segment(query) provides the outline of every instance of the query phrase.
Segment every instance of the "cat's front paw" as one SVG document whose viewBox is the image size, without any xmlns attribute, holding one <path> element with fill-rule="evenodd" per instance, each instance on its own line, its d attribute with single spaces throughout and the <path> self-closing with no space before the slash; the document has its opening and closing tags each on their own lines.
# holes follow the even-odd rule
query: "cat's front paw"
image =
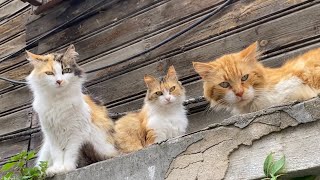
<svg viewBox="0 0 320 180">
<path fill-rule="evenodd" d="M 76 169 L 76 165 L 72 164 L 65 164 L 64 169 L 65 169 L 65 173 L 66 172 L 72 171 Z"/>
<path fill-rule="evenodd" d="M 48 177 L 52 177 L 58 174 L 64 173 L 65 171 L 65 170 L 64 166 L 51 166 L 53 167 L 49 167 L 46 171 L 46 176 Z"/>
</svg>

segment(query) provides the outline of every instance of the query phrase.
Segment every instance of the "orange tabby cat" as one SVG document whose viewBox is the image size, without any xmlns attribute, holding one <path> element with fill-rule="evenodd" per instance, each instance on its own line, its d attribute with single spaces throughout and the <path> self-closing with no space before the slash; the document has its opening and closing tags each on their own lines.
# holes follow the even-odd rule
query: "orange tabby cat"
<svg viewBox="0 0 320 180">
<path fill-rule="evenodd" d="M 298 100 L 305 100 L 316 96 L 320 88 L 320 49 L 315 49 L 289 61 L 279 68 L 271 68 L 265 67 L 258 61 L 259 53 L 257 50 L 257 42 L 247 48 L 239 52 L 225 55 L 209 63 L 193 62 L 194 69 L 202 78 L 204 82 L 204 97 L 210 102 L 211 106 L 218 109 L 225 108 L 235 114 L 253 112 L 268 107 L 285 103 L 286 102 Z"/>
<path fill-rule="evenodd" d="M 147 95 L 146 94 L 144 105 L 140 112 L 136 113 L 131 113 L 121 118 L 116 122 L 115 127 L 116 132 L 115 137 L 118 146 L 122 152 L 126 153 L 138 150 L 151 144 L 163 141 L 167 139 L 181 135 L 185 133 L 188 123 L 186 112 L 183 105 L 183 101 L 185 100 L 185 92 L 184 88 L 178 80 L 174 67 L 171 65 L 165 78 L 160 81 L 153 77 L 145 74 L 144 80 L 148 88 Z"/>
</svg>

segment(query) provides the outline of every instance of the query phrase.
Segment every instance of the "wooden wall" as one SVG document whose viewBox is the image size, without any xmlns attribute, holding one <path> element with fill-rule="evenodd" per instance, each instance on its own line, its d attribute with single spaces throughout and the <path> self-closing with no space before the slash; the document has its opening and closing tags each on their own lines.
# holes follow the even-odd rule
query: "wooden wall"
<svg viewBox="0 0 320 180">
<path fill-rule="evenodd" d="M 279 66 L 284 60 L 315 47 L 319 47 L 320 39 L 320 0 L 236 0 L 221 13 L 215 16 L 190 32 L 158 49 L 145 55 L 126 62 L 121 61 L 152 46 L 171 35 L 185 28 L 217 7 L 224 0 L 105 0 L 104 8 L 97 13 L 68 25 L 47 37 L 40 39 L 30 51 L 40 54 L 63 50 L 72 42 L 81 56 L 78 63 L 86 70 L 111 64 L 110 68 L 88 75 L 86 87 L 91 93 L 103 99 L 110 112 L 123 112 L 139 109 L 142 104 L 146 89 L 142 79 L 144 74 L 150 74 L 158 76 L 164 75 L 169 65 L 174 65 L 187 90 L 188 97 L 196 97 L 202 95 L 202 84 L 192 67 L 192 61 L 208 61 L 227 53 L 238 51 L 258 40 L 263 51 L 262 61 L 269 66 Z M 26 86 L 14 85 L 0 81 L 0 138 L 7 140 L 0 142 L 0 157 L 4 159 L 23 149 L 30 149 L 38 147 L 41 138 L 39 138 L 37 117 L 32 111 L 31 105 L 32 95 Z M 104 0 L 91 0 L 89 1 L 66 1 L 44 15 L 40 16 L 28 16 L 28 6 L 19 5 L 14 16 L 10 12 L 0 11 L 0 47 L 1 57 L 16 51 L 24 45 L 60 25 L 82 13 L 92 10 L 95 4 Z M 204 111 L 206 103 L 189 105 L 190 113 L 190 132 L 205 127 L 209 124 L 217 122 L 230 115 L 223 112 L 208 112 Z M 22 79 L 30 72 L 31 68 L 25 59 L 24 53 L 13 58 L 0 61 L 0 75 L 15 79 Z M 0 8 L 7 6 L 18 7 L 19 1 L 0 0 Z M 24 22 L 29 19 L 25 30 Z M 3 29 L 9 29 L 3 34 Z"/>
</svg>

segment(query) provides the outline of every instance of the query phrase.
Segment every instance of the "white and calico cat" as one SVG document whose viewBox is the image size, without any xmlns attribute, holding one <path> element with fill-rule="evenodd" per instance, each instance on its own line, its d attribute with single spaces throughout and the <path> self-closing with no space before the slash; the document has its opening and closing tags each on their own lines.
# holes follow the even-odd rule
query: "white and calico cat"
<svg viewBox="0 0 320 180">
<path fill-rule="evenodd" d="M 44 142 L 41 148 L 37 162 L 38 164 L 42 161 L 48 161 L 47 175 L 52 176 L 56 174 L 70 171 L 76 169 L 81 149 L 85 149 L 84 146 L 87 145 L 95 152 L 88 152 L 85 154 L 91 154 L 101 160 L 117 155 L 117 151 L 114 144 L 113 132 L 114 125 L 112 120 L 108 117 L 106 108 L 87 95 L 82 94 L 82 85 L 85 79 L 84 73 L 76 63 L 77 53 L 71 44 L 64 54 L 55 53 L 44 55 L 37 55 L 27 52 L 27 58 L 34 68 L 30 75 L 26 78 L 34 97 L 33 108 L 38 113 L 44 138 Z"/>
<path fill-rule="evenodd" d="M 118 146 L 121 151 L 126 153 L 135 151 L 154 143 L 158 143 L 170 138 L 176 137 L 185 134 L 188 125 L 188 121 L 185 108 L 184 109 L 183 102 L 185 99 L 185 89 L 178 80 L 175 69 L 172 65 L 168 71 L 166 77 L 159 81 L 159 80 L 149 75 L 145 75 L 144 80 L 148 88 L 144 104 L 140 112 L 136 113 L 131 113 L 121 118 L 116 122 L 115 129 L 115 138 Z"/>
</svg>

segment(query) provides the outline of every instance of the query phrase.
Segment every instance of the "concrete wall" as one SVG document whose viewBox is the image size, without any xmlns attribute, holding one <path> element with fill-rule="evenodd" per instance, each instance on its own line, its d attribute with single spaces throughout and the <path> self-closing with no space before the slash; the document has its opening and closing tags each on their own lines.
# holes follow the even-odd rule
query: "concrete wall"
<svg viewBox="0 0 320 180">
<path fill-rule="evenodd" d="M 286 177 L 295 177 L 309 175 L 320 175 L 320 99 L 316 98 L 305 102 L 288 104 L 288 105 L 276 107 L 254 113 L 229 118 L 218 124 L 213 124 L 207 128 L 185 136 L 163 142 L 132 154 L 125 155 L 91 165 L 67 174 L 56 176 L 54 180 L 95 180 L 99 179 L 126 180 L 148 179 L 153 180 L 161 179 L 180 180 L 192 180 L 196 179 L 201 180 L 208 179 L 213 180 L 224 179 L 228 180 L 249 179 L 259 179 L 263 178 L 263 161 L 270 152 L 275 152 L 277 156 L 285 155 L 286 159 Z"/>
</svg>

